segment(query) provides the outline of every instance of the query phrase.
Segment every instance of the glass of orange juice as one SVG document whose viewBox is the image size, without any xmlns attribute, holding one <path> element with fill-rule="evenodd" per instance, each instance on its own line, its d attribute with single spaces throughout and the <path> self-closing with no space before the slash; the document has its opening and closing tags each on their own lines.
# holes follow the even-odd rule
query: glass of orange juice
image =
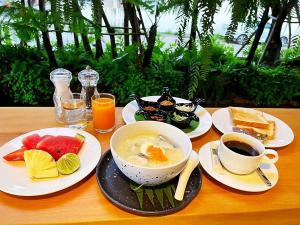
<svg viewBox="0 0 300 225">
<path fill-rule="evenodd" d="M 109 132 L 113 130 L 115 126 L 115 96 L 111 94 L 107 93 L 100 93 L 93 96 L 92 97 L 92 111 L 94 128 L 97 132 L 104 133 Z"/>
</svg>

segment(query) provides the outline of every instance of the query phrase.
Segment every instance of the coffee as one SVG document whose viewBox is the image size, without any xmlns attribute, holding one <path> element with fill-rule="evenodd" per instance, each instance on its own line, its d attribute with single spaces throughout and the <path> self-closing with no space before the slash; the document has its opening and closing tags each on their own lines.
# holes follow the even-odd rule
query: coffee
<svg viewBox="0 0 300 225">
<path fill-rule="evenodd" d="M 259 154 L 259 152 L 254 148 L 250 145 L 246 143 L 238 141 L 232 140 L 233 141 L 228 141 L 224 142 L 224 145 L 228 148 L 232 150 L 234 152 L 242 155 L 249 156 L 258 156 Z"/>
</svg>

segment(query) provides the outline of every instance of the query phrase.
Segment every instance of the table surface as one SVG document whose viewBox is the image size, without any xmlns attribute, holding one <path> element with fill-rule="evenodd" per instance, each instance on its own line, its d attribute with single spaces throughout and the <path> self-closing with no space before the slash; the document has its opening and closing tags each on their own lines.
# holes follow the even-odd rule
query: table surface
<svg viewBox="0 0 300 225">
<path fill-rule="evenodd" d="M 167 224 L 253 224 L 300 224 L 300 175 L 299 171 L 300 159 L 300 109 L 272 109 L 262 108 L 261 111 L 271 114 L 282 120 L 291 127 L 295 135 L 294 141 L 286 147 L 278 148 L 279 160 L 276 165 L 279 172 L 279 180 L 276 186 L 268 191 L 257 193 L 248 193 L 232 189 L 214 180 L 204 173 L 202 187 L 195 199 L 184 209 L 171 215 L 155 217 L 141 217 L 126 212 L 118 208 L 108 201 L 98 187 L 94 171 L 80 182 L 64 190 L 49 195 L 34 197 L 20 197 L 0 192 L 0 224 L 97 224 L 101 221 L 101 224 Z M 4 107 L 0 109 L 0 146 L 14 138 L 30 131 L 45 128 L 63 126 L 55 122 L 53 108 L 41 107 L 36 108 L 28 107 L 23 108 Z M 197 151 L 207 142 L 219 139 L 221 134 L 212 127 L 207 133 L 197 138 L 192 139 L 193 148 Z M 89 124 L 87 130 L 101 142 L 103 153 L 109 149 L 109 140 L 112 133 L 104 134 L 99 134 L 93 131 L 92 124 Z M 121 115 L 122 108 L 117 108 L 117 126 L 124 124 Z M 206 108 L 211 114 L 217 108 Z"/>
</svg>

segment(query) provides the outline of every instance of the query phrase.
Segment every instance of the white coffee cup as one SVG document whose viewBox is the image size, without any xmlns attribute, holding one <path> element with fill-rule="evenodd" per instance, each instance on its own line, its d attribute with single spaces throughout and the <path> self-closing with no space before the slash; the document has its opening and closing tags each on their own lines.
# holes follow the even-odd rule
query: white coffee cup
<svg viewBox="0 0 300 225">
<path fill-rule="evenodd" d="M 229 171 L 236 174 L 248 174 L 252 172 L 258 168 L 264 156 L 268 158 L 268 163 L 274 163 L 278 161 L 278 153 L 274 150 L 269 149 L 265 149 L 264 145 L 260 141 L 253 137 L 249 135 L 235 132 L 227 133 L 222 135 L 219 145 L 218 150 L 218 155 L 221 162 L 224 167 Z M 232 144 L 232 141 L 242 143 L 252 147 L 252 152 L 256 150 L 256 154 L 252 155 L 247 155 L 232 149 L 231 149 L 224 144 L 225 143 L 229 146 L 229 140 Z M 270 158 L 266 155 L 273 155 L 273 158 Z M 241 145 L 239 147 L 243 148 Z"/>
</svg>

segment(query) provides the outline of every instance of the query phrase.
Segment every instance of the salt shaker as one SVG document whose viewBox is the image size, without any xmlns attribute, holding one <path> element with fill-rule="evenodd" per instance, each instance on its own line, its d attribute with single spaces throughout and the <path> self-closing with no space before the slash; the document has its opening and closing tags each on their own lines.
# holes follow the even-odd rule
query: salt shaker
<svg viewBox="0 0 300 225">
<path fill-rule="evenodd" d="M 86 106 L 86 112 L 87 118 L 88 120 L 92 120 L 92 108 L 91 99 L 93 95 L 98 94 L 97 88 L 97 84 L 99 79 L 99 73 L 94 70 L 91 69 L 90 66 L 87 66 L 86 69 L 78 73 L 78 78 L 82 85 L 82 89 L 81 92 L 83 95 L 85 100 Z"/>
<path fill-rule="evenodd" d="M 55 87 L 55 91 L 53 95 L 53 99 L 55 107 L 55 114 L 57 122 L 63 123 L 62 107 L 61 102 L 61 98 L 65 96 L 71 95 L 71 91 L 69 87 L 72 79 L 72 74 L 71 72 L 67 70 L 62 68 L 60 68 L 53 70 L 50 74 L 50 79 L 53 83 Z"/>
</svg>

